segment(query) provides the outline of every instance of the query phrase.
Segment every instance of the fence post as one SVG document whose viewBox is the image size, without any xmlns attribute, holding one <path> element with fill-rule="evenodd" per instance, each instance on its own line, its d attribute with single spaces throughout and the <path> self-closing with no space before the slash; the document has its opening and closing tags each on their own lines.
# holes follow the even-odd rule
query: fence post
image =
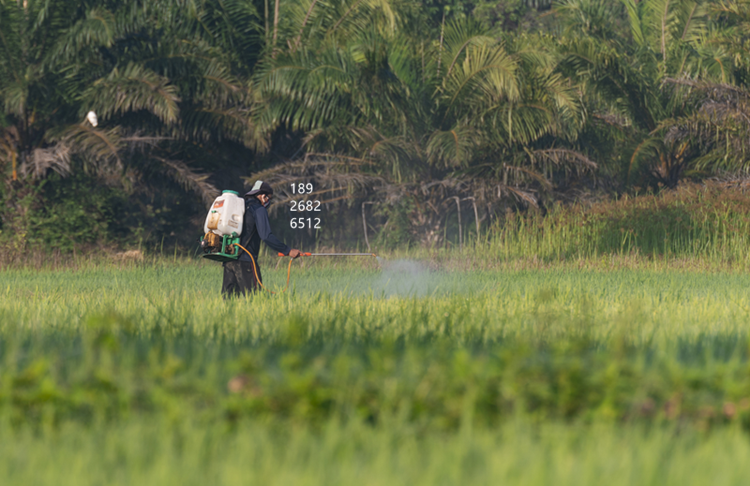
<svg viewBox="0 0 750 486">
<path fill-rule="evenodd" d="M 362 213 L 363 225 L 365 240 L 367 247 L 369 253 L 371 250 L 367 232 L 366 216 L 365 211 L 365 206 L 369 204 L 372 206 L 373 202 L 363 202 L 361 207 Z"/>
<path fill-rule="evenodd" d="M 475 198 L 473 197 L 467 197 L 462 200 L 471 200 L 472 202 L 475 218 L 477 237 L 477 241 L 478 241 L 480 233 L 480 225 L 478 216 L 478 212 Z"/>
<path fill-rule="evenodd" d="M 462 223 L 461 212 L 460 199 L 458 196 L 454 196 L 453 198 L 456 202 L 458 214 L 459 239 L 459 248 L 461 251 L 463 246 L 462 229 Z"/>
</svg>

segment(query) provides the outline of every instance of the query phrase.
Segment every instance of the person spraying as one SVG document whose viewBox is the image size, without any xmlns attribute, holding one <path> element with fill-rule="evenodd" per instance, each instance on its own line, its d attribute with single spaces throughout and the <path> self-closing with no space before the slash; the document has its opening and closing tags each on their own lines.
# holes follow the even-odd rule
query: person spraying
<svg viewBox="0 0 750 486">
<path fill-rule="evenodd" d="M 222 295 L 226 298 L 256 291 L 261 288 L 274 295 L 262 282 L 258 258 L 261 240 L 282 256 L 290 256 L 284 293 L 288 290 L 293 260 L 301 256 L 316 257 L 348 257 L 355 256 L 376 257 L 380 263 L 381 258 L 372 253 L 303 253 L 297 249 L 293 249 L 279 240 L 271 231 L 267 209 L 273 197 L 273 190 L 270 185 L 262 181 L 256 181 L 251 190 L 242 197 L 235 191 L 226 190 L 213 201 L 207 215 L 204 226 L 204 234 L 200 241 L 200 246 L 203 251 L 203 258 L 223 263 L 224 271 L 222 286 Z"/>
<path fill-rule="evenodd" d="M 251 190 L 244 195 L 245 207 L 240 243 L 252 256 L 243 251 L 236 260 L 225 261 L 223 264 L 224 270 L 222 286 L 222 295 L 226 298 L 258 291 L 262 282 L 261 270 L 258 259 L 261 240 L 277 252 L 297 259 L 301 254 L 300 250 L 291 248 L 276 237 L 271 230 L 267 209 L 273 197 L 273 190 L 269 184 L 260 180 L 255 182 Z"/>
</svg>

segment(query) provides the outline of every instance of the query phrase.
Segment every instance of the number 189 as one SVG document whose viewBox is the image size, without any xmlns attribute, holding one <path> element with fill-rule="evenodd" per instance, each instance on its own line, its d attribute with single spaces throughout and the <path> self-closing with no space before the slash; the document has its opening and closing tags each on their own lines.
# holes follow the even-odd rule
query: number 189
<svg viewBox="0 0 750 486">
<path fill-rule="evenodd" d="M 292 183 L 291 185 L 293 194 L 310 194 L 313 190 L 313 183 Z"/>
</svg>

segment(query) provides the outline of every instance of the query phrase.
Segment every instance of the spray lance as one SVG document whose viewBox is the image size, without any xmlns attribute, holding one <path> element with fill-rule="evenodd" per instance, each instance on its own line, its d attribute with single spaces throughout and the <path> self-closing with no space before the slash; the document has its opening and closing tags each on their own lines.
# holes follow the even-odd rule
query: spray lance
<svg viewBox="0 0 750 486">
<path fill-rule="evenodd" d="M 300 257 L 325 256 L 337 257 L 352 256 L 358 256 L 375 257 L 378 261 L 380 263 L 381 258 L 373 253 L 319 253 L 301 252 Z M 287 281 L 286 286 L 283 292 L 287 291 L 289 285 L 291 266 L 293 259 L 294 258 L 290 258 L 288 267 L 287 276 Z M 250 256 L 253 261 L 254 267 L 255 265 L 254 259 L 251 254 L 245 250 Z M 287 255 L 282 253 L 278 253 L 278 257 L 283 257 Z M 267 290 L 271 293 L 276 293 L 269 290 Z M 257 271 L 256 273 L 256 279 L 257 277 Z M 258 280 L 259 284 L 261 282 Z"/>
<path fill-rule="evenodd" d="M 300 256 L 310 257 L 311 256 L 364 256 L 375 257 L 380 263 L 380 257 L 372 253 L 317 253 L 301 252 Z M 238 242 L 231 245 L 239 248 L 248 254 L 253 264 L 253 269 L 255 274 L 256 280 L 264 290 L 272 294 L 277 293 L 265 287 L 259 278 L 257 272 L 257 266 L 253 255 Z M 282 292 L 286 292 L 288 289 L 290 281 L 291 268 L 292 262 L 294 259 L 290 257 L 287 272 L 286 286 Z M 279 257 L 287 256 L 282 253 L 278 253 Z"/>
<path fill-rule="evenodd" d="M 204 225 L 204 234 L 200 243 L 204 258 L 221 262 L 237 260 L 240 255 L 240 251 L 244 251 L 249 255 L 252 262 L 256 280 L 263 289 L 271 293 L 275 293 L 264 286 L 258 277 L 257 270 L 257 265 L 251 253 L 240 244 L 240 234 L 242 230 L 245 207 L 244 201 L 237 192 L 226 190 L 215 199 L 211 206 Z M 320 256 L 342 257 L 347 256 L 361 256 L 376 257 L 380 262 L 380 257 L 372 253 L 312 253 L 308 252 L 300 254 L 307 257 Z M 286 286 L 283 292 L 287 291 L 290 279 L 292 258 L 290 258 L 288 268 Z M 277 256 L 285 256 L 282 252 Z"/>
<path fill-rule="evenodd" d="M 376 258 L 380 258 L 376 254 L 372 253 L 306 253 L 302 252 L 300 256 L 371 256 Z M 278 253 L 278 256 L 286 256 L 282 253 Z"/>
</svg>

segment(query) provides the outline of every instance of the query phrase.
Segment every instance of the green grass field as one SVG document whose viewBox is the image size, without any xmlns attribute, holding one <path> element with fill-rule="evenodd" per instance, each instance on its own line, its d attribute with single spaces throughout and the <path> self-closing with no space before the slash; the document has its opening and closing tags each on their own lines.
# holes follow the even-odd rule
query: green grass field
<svg viewBox="0 0 750 486">
<path fill-rule="evenodd" d="M 77 270 L 5 270 L 0 275 L 0 474 L 4 484 L 635 484 L 745 484 L 750 422 L 750 275 L 734 273 L 685 272 L 664 268 L 608 271 L 580 270 L 572 266 L 541 270 L 446 271 L 415 262 L 388 260 L 382 269 L 373 261 L 340 265 L 294 264 L 290 293 L 223 301 L 219 295 L 221 266 L 186 261 L 129 266 L 90 265 Z M 275 289 L 285 281 L 286 270 L 264 268 L 265 280 Z"/>
</svg>

